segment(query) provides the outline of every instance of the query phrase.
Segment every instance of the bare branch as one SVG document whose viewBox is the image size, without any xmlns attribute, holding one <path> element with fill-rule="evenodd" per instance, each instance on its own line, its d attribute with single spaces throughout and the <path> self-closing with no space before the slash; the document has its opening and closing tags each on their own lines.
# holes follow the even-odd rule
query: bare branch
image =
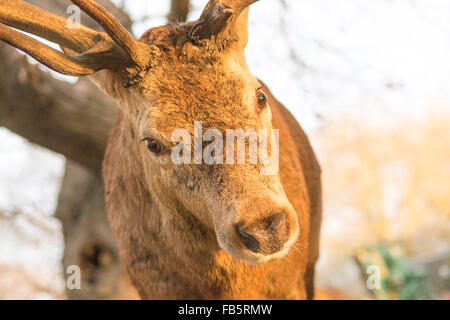
<svg viewBox="0 0 450 320">
<path fill-rule="evenodd" d="M 168 18 L 169 22 L 185 22 L 187 19 L 190 7 L 190 1 L 188 0 L 171 0 L 171 9 L 169 15 L 168 13 Z"/>
<path fill-rule="evenodd" d="M 87 79 L 82 79 L 75 85 L 54 79 L 50 74 L 39 70 L 36 66 L 32 66 L 27 63 L 25 57 L 9 46 L 0 43 L 0 97 L 0 125 L 24 137 L 30 141 L 62 154 L 75 161 L 97 171 L 100 170 L 109 132 L 113 125 L 118 108 L 116 102 L 103 94 Z"/>
</svg>

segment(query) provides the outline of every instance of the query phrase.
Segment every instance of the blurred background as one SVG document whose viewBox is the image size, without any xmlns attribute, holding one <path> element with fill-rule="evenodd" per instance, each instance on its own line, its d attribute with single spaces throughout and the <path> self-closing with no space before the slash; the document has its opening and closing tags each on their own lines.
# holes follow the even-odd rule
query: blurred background
<svg viewBox="0 0 450 320">
<path fill-rule="evenodd" d="M 317 268 L 318 297 L 337 299 L 450 299 L 450 107 L 450 2 L 445 0 L 263 0 L 252 6 L 250 17 L 250 40 L 247 50 L 248 63 L 252 72 L 269 86 L 274 94 L 295 116 L 310 137 L 323 169 L 324 213 L 321 242 L 321 256 Z M 98 128 L 108 128 L 114 118 L 115 103 L 102 96 L 87 79 L 77 80 L 51 73 L 13 49 L 0 45 L 0 299 L 101 299 L 137 297 L 124 272 L 105 216 L 99 164 L 108 129 L 90 134 L 84 128 L 85 119 L 98 117 Z M 169 20 L 197 19 L 207 0 L 100 0 L 138 37 L 148 28 L 165 24 Z M 82 290 L 65 291 L 66 266 L 77 264 L 82 268 Z M 60 15 L 68 16 L 69 0 L 30 0 L 30 2 Z M 370 267 L 376 265 L 382 278 L 377 288 L 370 287 Z M 82 16 L 81 24 L 96 27 L 88 17 Z"/>
</svg>

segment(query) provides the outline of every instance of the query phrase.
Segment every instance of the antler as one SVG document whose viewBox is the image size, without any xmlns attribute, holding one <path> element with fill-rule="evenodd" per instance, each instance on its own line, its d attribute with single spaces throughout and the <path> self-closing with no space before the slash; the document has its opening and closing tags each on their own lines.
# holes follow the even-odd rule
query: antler
<svg viewBox="0 0 450 320">
<path fill-rule="evenodd" d="M 107 33 L 98 32 L 83 26 L 75 28 L 69 28 L 65 19 L 20 0 L 0 0 L 0 39 L 33 57 L 37 60 L 55 71 L 68 75 L 77 76 L 83 76 L 92 74 L 103 69 L 107 69 L 126 72 L 132 82 L 141 76 L 141 72 L 152 66 L 152 60 L 158 48 L 138 42 L 133 37 L 108 11 L 93 0 L 70 0 L 78 6 L 100 24 Z M 8 27 L 12 27 L 30 33 L 48 40 L 68 49 L 66 52 L 74 52 L 80 54 L 73 56 L 58 51 L 20 32 L 14 30 Z"/>
<path fill-rule="evenodd" d="M 210 0 L 199 19 L 189 33 L 190 38 L 194 41 L 198 41 L 204 39 L 210 39 L 215 36 L 221 38 L 219 41 L 224 42 L 233 40 L 229 38 L 235 38 L 239 32 L 236 30 L 239 18 L 245 9 L 246 9 L 252 4 L 260 0 Z"/>
</svg>

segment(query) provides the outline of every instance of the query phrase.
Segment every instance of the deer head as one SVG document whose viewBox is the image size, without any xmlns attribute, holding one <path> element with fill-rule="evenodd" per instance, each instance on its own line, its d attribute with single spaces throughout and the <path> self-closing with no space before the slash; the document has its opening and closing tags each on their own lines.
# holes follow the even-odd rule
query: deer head
<svg viewBox="0 0 450 320">
<path fill-rule="evenodd" d="M 196 129 L 194 123 L 201 122 L 203 130 L 213 129 L 225 135 L 226 130 L 272 130 L 271 109 L 261 84 L 248 70 L 244 54 L 248 38 L 248 7 L 258 0 L 210 0 L 199 19 L 194 22 L 175 24 L 150 29 L 137 42 L 109 12 L 92 0 L 71 0 L 99 23 L 107 33 L 100 33 L 81 26 L 75 29 L 68 28 L 66 20 L 19 0 L 1 0 L 0 5 L 0 39 L 25 52 L 53 70 L 72 76 L 90 76 L 99 87 L 118 101 L 125 116 L 131 123 L 132 131 L 128 143 L 137 147 L 122 152 L 135 152 L 138 164 L 126 164 L 140 166 L 147 187 L 161 212 L 183 211 L 190 214 L 207 227 L 214 231 L 220 247 L 233 256 L 253 264 L 263 263 L 286 254 L 299 235 L 297 215 L 287 198 L 278 174 L 261 175 L 261 164 L 174 164 L 170 153 L 178 144 L 173 139 L 173 133 L 182 128 L 194 137 Z M 64 52 L 57 51 L 7 26 L 34 34 L 60 45 Z M 222 152 L 227 153 L 227 145 Z"/>
</svg>

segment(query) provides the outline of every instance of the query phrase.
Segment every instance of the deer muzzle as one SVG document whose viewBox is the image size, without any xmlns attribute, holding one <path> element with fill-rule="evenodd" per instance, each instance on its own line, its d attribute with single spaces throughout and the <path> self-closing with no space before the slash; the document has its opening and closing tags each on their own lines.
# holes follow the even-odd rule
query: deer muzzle
<svg viewBox="0 0 450 320">
<path fill-rule="evenodd" d="M 221 247 L 231 255 L 252 264 L 260 264 L 265 263 L 275 258 L 280 258 L 286 255 L 293 244 L 297 241 L 300 230 L 297 215 L 289 202 L 287 205 L 270 210 L 266 206 L 262 206 L 260 213 L 256 208 L 250 209 L 246 206 L 241 209 L 235 211 L 228 216 L 225 232 L 217 232 L 218 240 Z M 258 200 L 254 200 L 253 203 L 258 203 Z"/>
</svg>

